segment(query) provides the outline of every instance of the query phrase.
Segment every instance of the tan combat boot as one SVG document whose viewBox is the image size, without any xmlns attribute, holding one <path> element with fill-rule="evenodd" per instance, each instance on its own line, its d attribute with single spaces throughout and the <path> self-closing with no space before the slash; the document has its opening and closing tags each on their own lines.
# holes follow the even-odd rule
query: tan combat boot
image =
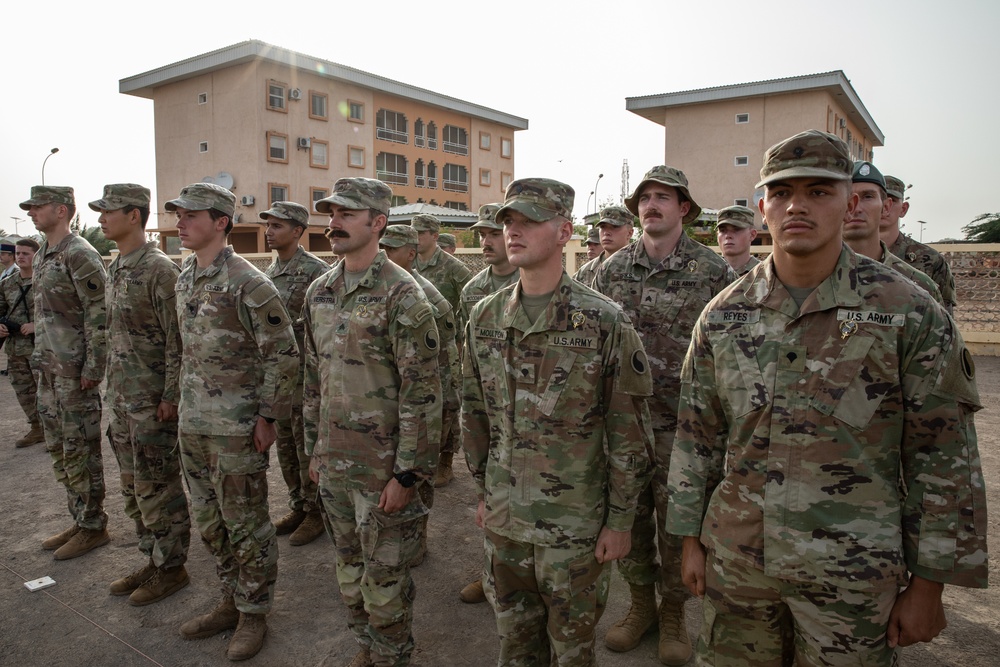
<svg viewBox="0 0 1000 667">
<path fill-rule="evenodd" d="M 125 576 L 112 582 L 109 591 L 111 595 L 119 596 L 129 594 L 138 588 L 155 574 L 157 570 L 151 559 L 145 565 Z"/>
<path fill-rule="evenodd" d="M 30 425 L 30 431 L 24 436 L 15 442 L 15 448 L 24 448 L 39 443 L 44 442 L 44 434 L 42 426 L 39 422 L 35 422 Z"/>
<path fill-rule="evenodd" d="M 325 528 L 320 510 L 313 510 L 307 514 L 305 518 L 290 536 L 289 543 L 292 546 L 300 546 L 309 544 L 325 532 Z"/>
<path fill-rule="evenodd" d="M 481 578 L 466 585 L 460 592 L 460 598 L 462 602 L 472 604 L 484 602 L 486 598 Z"/>
<path fill-rule="evenodd" d="M 191 619 L 183 624 L 180 629 L 180 636 L 185 639 L 197 639 L 206 638 L 227 630 L 236 628 L 240 619 L 240 613 L 236 608 L 233 596 L 225 595 L 211 612 Z"/>
<path fill-rule="evenodd" d="M 348 667 L 372 667 L 372 665 L 369 648 L 361 648 L 349 664 Z"/>
<path fill-rule="evenodd" d="M 239 661 L 248 659 L 256 655 L 262 647 L 267 630 L 266 618 L 265 614 L 240 613 L 240 618 L 235 632 L 228 645 L 227 656 L 231 661 Z"/>
<path fill-rule="evenodd" d="M 55 550 L 64 545 L 80 530 L 79 526 L 75 524 L 56 535 L 50 537 L 42 542 L 42 548 L 45 550 Z"/>
<path fill-rule="evenodd" d="M 434 488 L 439 488 L 445 486 L 453 480 L 454 476 L 452 467 L 453 465 L 453 453 L 441 453 L 439 459 L 438 465 L 433 484 Z"/>
<path fill-rule="evenodd" d="M 54 559 L 59 560 L 66 560 L 75 558 L 83 555 L 98 547 L 108 544 L 110 541 L 110 537 L 105 527 L 99 530 L 80 528 L 65 544 L 57 549 L 54 554 Z"/>
<path fill-rule="evenodd" d="M 692 656 L 692 649 L 684 617 L 684 608 L 683 603 L 667 603 L 664 599 L 659 606 L 659 633 L 658 656 L 661 663 L 665 665 L 676 666 L 684 665 Z"/>
<path fill-rule="evenodd" d="M 300 510 L 293 510 L 274 523 L 276 531 L 276 535 L 282 535 L 290 533 L 296 530 L 299 526 L 306 518 L 306 513 Z"/>
<path fill-rule="evenodd" d="M 631 606 L 626 616 L 611 627 L 605 638 L 605 644 L 608 649 L 618 652 L 625 652 L 630 651 L 638 645 L 645 634 L 653 625 L 657 621 L 656 606 L 655 585 L 630 585 L 631 599 Z"/>
<path fill-rule="evenodd" d="M 190 580 L 186 570 L 183 565 L 169 569 L 157 568 L 151 577 L 135 589 L 129 598 L 129 603 L 133 606 L 143 606 L 154 603 L 173 594 L 188 585 Z"/>
</svg>

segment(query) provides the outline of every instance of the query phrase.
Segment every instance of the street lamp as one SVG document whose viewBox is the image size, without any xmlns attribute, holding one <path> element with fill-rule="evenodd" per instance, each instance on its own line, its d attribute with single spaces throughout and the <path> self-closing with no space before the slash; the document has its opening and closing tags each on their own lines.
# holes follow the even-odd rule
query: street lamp
<svg viewBox="0 0 1000 667">
<path fill-rule="evenodd" d="M 20 221 L 24 221 L 24 218 L 20 218 L 15 216 L 10 216 L 10 218 L 14 221 L 15 225 L 15 235 L 20 237 L 19 233 L 18 224 Z"/>
<path fill-rule="evenodd" d="M 595 193 L 595 191 L 591 191 L 588 200 L 585 214 L 588 215 L 590 214 L 590 203 Z"/>
<path fill-rule="evenodd" d="M 49 155 L 45 156 L 47 157 L 43 161 L 41 173 L 41 184 L 44 185 L 44 177 L 45 165 L 48 159 L 53 155 L 59 152 L 59 148 L 52 148 Z"/>
<path fill-rule="evenodd" d="M 920 224 L 920 238 L 919 240 L 922 244 L 922 239 L 925 225 L 929 223 L 926 222 L 921 220 L 918 220 L 918 224 Z"/>
<path fill-rule="evenodd" d="M 597 195 L 598 184 L 603 177 L 603 173 L 600 173 L 597 180 L 595 183 L 595 188 L 593 194 L 594 194 L 595 214 L 598 213 L 599 201 Z M 588 206 L 588 212 L 589 210 L 589 204 Z"/>
</svg>

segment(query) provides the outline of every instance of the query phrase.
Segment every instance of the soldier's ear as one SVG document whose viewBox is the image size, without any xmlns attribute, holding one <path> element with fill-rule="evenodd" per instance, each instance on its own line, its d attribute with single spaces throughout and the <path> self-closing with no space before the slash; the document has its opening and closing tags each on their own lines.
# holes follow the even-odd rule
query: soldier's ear
<svg viewBox="0 0 1000 667">
<path fill-rule="evenodd" d="M 909 207 L 909 203 L 904 201 L 901 206 L 901 209 L 900 218 L 905 217 Z"/>
</svg>

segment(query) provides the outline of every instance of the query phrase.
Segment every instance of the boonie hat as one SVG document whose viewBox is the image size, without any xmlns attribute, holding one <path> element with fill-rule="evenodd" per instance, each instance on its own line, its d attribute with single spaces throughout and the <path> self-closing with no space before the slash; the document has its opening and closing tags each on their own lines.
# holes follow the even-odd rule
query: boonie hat
<svg viewBox="0 0 1000 667">
<path fill-rule="evenodd" d="M 690 203 L 690 208 L 687 214 L 682 219 L 682 223 L 689 223 L 697 219 L 701 212 L 701 208 L 691 195 L 688 185 L 688 180 L 681 170 L 665 165 L 660 165 L 654 167 L 647 172 L 640 183 L 634 190 L 631 196 L 625 199 L 625 205 L 629 211 L 638 216 L 638 204 L 639 198 L 645 186 L 651 183 L 657 183 L 675 188 L 684 194 Z"/>
</svg>

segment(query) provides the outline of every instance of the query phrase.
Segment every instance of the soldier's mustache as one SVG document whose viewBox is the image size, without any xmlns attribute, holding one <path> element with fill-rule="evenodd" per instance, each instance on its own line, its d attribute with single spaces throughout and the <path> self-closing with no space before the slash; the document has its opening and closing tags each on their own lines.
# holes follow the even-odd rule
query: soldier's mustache
<svg viewBox="0 0 1000 667">
<path fill-rule="evenodd" d="M 349 238 L 349 235 L 346 231 L 342 230 L 327 229 L 324 233 L 328 239 L 339 238 Z"/>
</svg>

